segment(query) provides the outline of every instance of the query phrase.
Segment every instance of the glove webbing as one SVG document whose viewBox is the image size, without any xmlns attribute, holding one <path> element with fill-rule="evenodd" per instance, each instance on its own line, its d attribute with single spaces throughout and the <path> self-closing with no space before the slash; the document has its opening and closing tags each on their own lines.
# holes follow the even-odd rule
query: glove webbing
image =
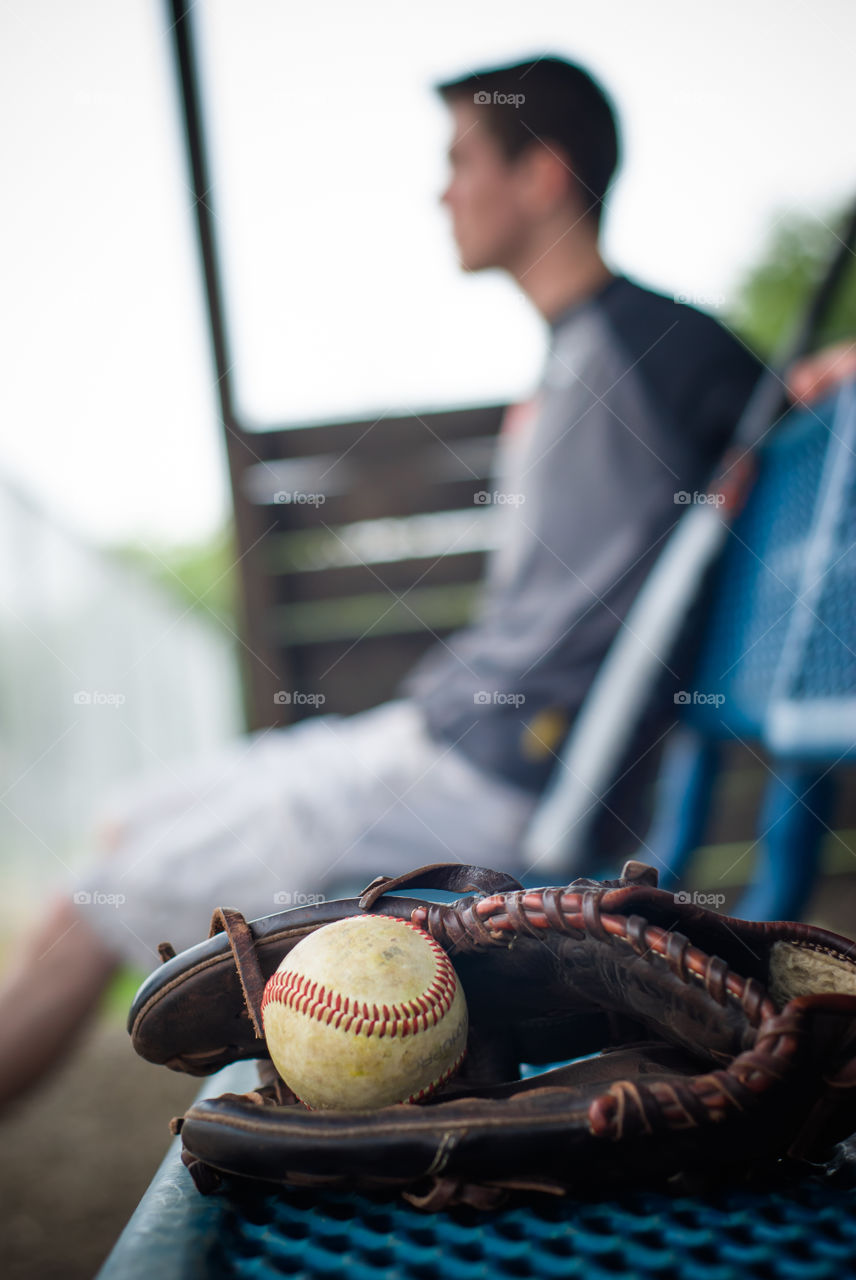
<svg viewBox="0 0 856 1280">
<path fill-rule="evenodd" d="M 607 889 L 574 891 L 560 887 L 498 895 L 460 904 L 420 906 L 414 910 L 412 919 L 449 950 L 470 951 L 487 945 L 509 946 L 516 934 L 537 938 L 547 929 L 582 939 L 587 935 L 610 947 L 628 943 L 642 960 L 651 963 L 654 955 L 664 958 L 672 972 L 685 984 L 700 980 L 713 998 L 723 1006 L 729 998 L 738 1002 L 758 1033 L 754 1046 L 734 1058 L 727 1068 L 698 1076 L 657 1082 L 617 1081 L 589 1104 L 589 1128 L 595 1136 L 612 1141 L 657 1129 L 682 1129 L 723 1121 L 728 1110 L 747 1111 L 763 1092 L 791 1073 L 810 1028 L 807 1020 L 794 1006 L 780 1013 L 760 982 L 734 973 L 720 957 L 707 955 L 681 934 L 648 923 L 643 917 L 604 914 L 601 901 L 615 891 Z"/>
</svg>

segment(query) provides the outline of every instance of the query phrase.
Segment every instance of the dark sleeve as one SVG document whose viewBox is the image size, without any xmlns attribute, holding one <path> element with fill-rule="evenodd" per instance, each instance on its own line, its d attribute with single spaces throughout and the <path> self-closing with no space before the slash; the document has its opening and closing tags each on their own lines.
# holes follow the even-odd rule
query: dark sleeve
<svg viewBox="0 0 856 1280">
<path fill-rule="evenodd" d="M 650 390 L 653 402 L 661 405 L 681 430 L 690 434 L 699 457 L 711 471 L 729 443 L 741 413 L 763 368 L 753 353 L 725 324 L 683 303 L 635 287 L 606 297 L 604 306 L 607 318 L 627 350 L 638 354 L 637 373 Z"/>
</svg>

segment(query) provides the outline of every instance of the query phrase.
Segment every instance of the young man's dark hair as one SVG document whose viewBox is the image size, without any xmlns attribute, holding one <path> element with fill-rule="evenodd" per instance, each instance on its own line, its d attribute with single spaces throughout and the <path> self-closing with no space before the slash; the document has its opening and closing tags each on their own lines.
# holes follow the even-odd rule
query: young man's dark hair
<svg viewBox="0 0 856 1280">
<path fill-rule="evenodd" d="M 580 197 L 589 216 L 599 225 L 603 209 L 603 202 L 619 161 L 619 140 L 615 111 L 604 89 L 582 68 L 558 57 L 544 57 L 469 74 L 462 78 L 437 84 L 436 90 L 447 104 L 457 101 L 470 101 L 484 113 L 485 120 L 509 162 L 517 159 L 527 147 L 539 143 L 559 149 L 567 159 L 580 187 Z"/>
</svg>

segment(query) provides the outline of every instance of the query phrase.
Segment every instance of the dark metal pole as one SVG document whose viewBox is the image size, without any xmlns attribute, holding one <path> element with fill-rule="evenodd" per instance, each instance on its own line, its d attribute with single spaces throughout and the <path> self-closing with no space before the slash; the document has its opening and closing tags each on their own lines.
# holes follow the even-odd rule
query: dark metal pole
<svg viewBox="0 0 856 1280">
<path fill-rule="evenodd" d="M 168 0 L 167 8 L 172 20 L 171 32 L 176 60 L 185 132 L 187 156 L 192 186 L 196 224 L 209 313 L 210 331 L 221 411 L 227 430 L 235 426 L 225 314 L 212 207 L 212 182 L 200 102 L 199 82 L 189 14 L 194 5 L 183 0 Z"/>
<path fill-rule="evenodd" d="M 282 680 L 281 659 L 266 636 L 265 620 L 271 605 L 270 580 L 254 568 L 260 544 L 266 533 L 262 510 L 248 501 L 244 491 L 243 472 L 263 455 L 262 440 L 244 431 L 237 420 L 232 387 L 227 322 L 217 248 L 211 179 L 191 16 L 193 5 L 185 0 L 167 0 L 188 166 L 192 186 L 197 234 L 206 294 L 209 329 L 229 469 L 234 510 L 236 548 L 240 569 L 242 619 L 239 624 L 243 647 L 241 652 L 246 716 L 250 728 L 260 728 L 277 722 L 279 709 L 273 697 Z"/>
</svg>

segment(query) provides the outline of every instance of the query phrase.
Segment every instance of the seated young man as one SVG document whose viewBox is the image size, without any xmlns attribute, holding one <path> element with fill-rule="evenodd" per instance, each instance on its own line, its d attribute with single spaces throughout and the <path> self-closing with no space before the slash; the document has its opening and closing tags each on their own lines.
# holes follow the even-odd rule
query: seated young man
<svg viewBox="0 0 856 1280">
<path fill-rule="evenodd" d="M 285 901 L 441 859 L 483 863 L 523 874 L 518 843 L 582 699 L 636 592 L 682 509 L 683 496 L 701 488 L 725 445 L 759 371 L 755 361 L 715 320 L 634 283 L 605 263 L 598 246 L 604 203 L 618 159 L 617 129 L 609 99 L 585 71 L 562 60 L 547 57 L 445 83 L 439 90 L 451 114 L 450 181 L 443 195 L 464 270 L 501 269 L 513 279 L 549 327 L 549 347 L 535 396 L 508 417 L 499 444 L 496 483 L 516 500 L 498 505 L 505 523 L 501 544 L 489 561 L 480 608 L 472 624 L 429 651 L 391 702 L 353 717 L 328 716 L 243 738 L 221 753 L 130 792 L 111 813 L 113 843 L 58 895 L 0 994 L 0 1101 L 37 1077 L 67 1046 L 120 961 L 154 969 L 161 939 L 181 949 L 203 938 L 215 905 L 237 906 L 250 918 L 272 913 Z M 669 696 L 646 724 L 651 743 L 674 714 Z"/>
</svg>

